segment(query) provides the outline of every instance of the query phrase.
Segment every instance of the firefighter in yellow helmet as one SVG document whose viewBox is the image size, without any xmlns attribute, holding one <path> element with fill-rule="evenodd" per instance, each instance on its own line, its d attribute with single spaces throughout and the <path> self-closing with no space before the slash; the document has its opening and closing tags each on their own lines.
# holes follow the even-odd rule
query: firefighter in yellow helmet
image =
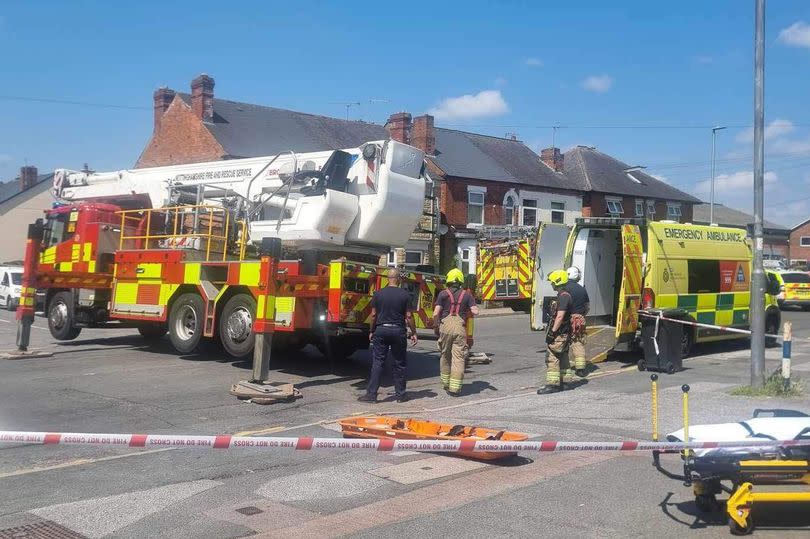
<svg viewBox="0 0 810 539">
<path fill-rule="evenodd" d="M 464 274 L 458 269 L 454 268 L 448 272 L 446 279 L 447 287 L 438 294 L 433 314 L 434 329 L 438 337 L 438 346 L 440 353 L 440 377 L 443 388 L 450 396 L 460 396 L 463 383 L 466 356 L 468 351 L 466 327 L 466 321 L 469 314 L 477 315 L 478 311 L 473 294 L 464 288 Z"/>
<path fill-rule="evenodd" d="M 565 388 L 562 377 L 562 373 L 569 368 L 568 363 L 568 351 L 570 343 L 572 297 L 565 287 L 568 282 L 568 274 L 566 270 L 561 269 L 550 272 L 547 278 L 557 293 L 557 299 L 552 303 L 546 338 L 547 348 L 546 366 L 547 366 L 545 385 L 537 390 L 537 394 L 547 394 L 561 391 Z"/>
</svg>

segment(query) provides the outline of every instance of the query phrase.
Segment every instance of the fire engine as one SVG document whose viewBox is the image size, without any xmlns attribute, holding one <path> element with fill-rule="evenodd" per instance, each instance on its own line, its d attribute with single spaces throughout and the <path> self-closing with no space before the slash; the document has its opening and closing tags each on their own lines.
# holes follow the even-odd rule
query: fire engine
<svg viewBox="0 0 810 539">
<path fill-rule="evenodd" d="M 297 348 L 312 342 L 333 359 L 367 347 L 371 293 L 388 283 L 378 257 L 393 247 L 403 247 L 421 217 L 428 178 L 421 150 L 393 141 L 373 141 L 352 149 L 298 154 L 291 152 L 274 156 L 110 172 L 56 170 L 52 194 L 61 202 L 29 228 L 22 293 L 16 317 L 20 320 L 19 347 L 25 349 L 34 312 L 36 289 L 45 291 L 45 309 L 51 334 L 58 340 L 74 340 L 84 327 L 103 327 L 115 324 L 134 326 L 146 340 L 161 338 L 167 333 L 176 352 L 187 355 L 197 349 L 203 338 L 213 338 L 235 359 L 251 355 L 257 335 L 274 334 L 273 345 Z M 410 290 L 416 327 L 431 327 L 433 300 L 443 281 L 437 275 L 406 271 L 402 284 Z"/>
</svg>

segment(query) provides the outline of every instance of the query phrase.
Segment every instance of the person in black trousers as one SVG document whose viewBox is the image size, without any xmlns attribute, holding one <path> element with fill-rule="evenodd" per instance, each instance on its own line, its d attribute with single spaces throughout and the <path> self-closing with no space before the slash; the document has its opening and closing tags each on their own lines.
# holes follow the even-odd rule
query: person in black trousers
<svg viewBox="0 0 810 539">
<path fill-rule="evenodd" d="M 407 402 L 406 390 L 407 340 L 409 335 L 413 346 L 418 342 L 410 304 L 410 293 L 399 287 L 400 277 L 399 269 L 389 269 L 388 274 L 388 285 L 374 293 L 371 303 L 370 333 L 369 337 L 372 347 L 372 363 L 370 377 L 366 393 L 357 399 L 362 402 L 377 402 L 377 395 L 386 357 L 390 348 L 393 359 L 393 371 L 395 398 L 397 402 Z"/>
</svg>

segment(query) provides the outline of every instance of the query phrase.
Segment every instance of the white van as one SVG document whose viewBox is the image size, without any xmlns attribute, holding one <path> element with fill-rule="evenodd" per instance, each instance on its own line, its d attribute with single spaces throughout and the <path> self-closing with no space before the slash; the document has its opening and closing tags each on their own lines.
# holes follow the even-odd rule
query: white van
<svg viewBox="0 0 810 539">
<path fill-rule="evenodd" d="M 19 266 L 5 266 L 0 268 L 0 307 L 3 307 L 10 311 L 15 310 L 19 302 L 21 291 L 23 268 Z"/>
</svg>

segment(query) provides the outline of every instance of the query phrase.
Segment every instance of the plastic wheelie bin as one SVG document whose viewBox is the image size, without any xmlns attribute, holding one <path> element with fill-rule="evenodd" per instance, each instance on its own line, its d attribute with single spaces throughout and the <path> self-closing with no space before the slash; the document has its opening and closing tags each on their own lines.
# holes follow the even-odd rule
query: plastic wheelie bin
<svg viewBox="0 0 810 539">
<path fill-rule="evenodd" d="M 642 371 L 647 370 L 663 372 L 670 374 L 682 370 L 682 342 L 684 326 L 680 323 L 646 316 L 640 316 L 643 358 L 638 361 L 638 369 Z M 681 320 L 686 319 L 687 311 L 679 309 L 656 310 L 647 310 L 652 314 L 660 313 L 663 317 Z M 657 338 L 656 337 L 656 320 L 658 324 Z M 655 343 L 657 339 L 657 349 Z"/>
</svg>

